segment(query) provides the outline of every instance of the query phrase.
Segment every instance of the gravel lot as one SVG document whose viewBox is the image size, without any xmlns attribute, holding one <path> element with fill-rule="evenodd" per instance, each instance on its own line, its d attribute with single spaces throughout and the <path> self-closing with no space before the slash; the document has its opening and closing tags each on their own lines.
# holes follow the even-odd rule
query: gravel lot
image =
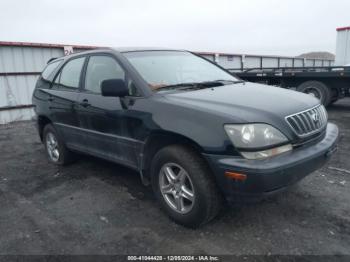
<svg viewBox="0 0 350 262">
<path fill-rule="evenodd" d="M 59 168 L 47 162 L 44 150 L 32 122 L 24 122 L 0 127 L 0 254 L 239 254 L 350 254 L 350 99 L 343 99 L 328 109 L 330 120 L 338 124 L 341 135 L 338 151 L 324 168 L 307 177 L 287 192 L 257 204 L 224 210 L 216 220 L 200 229 L 192 230 L 184 228 L 173 223 L 162 213 L 153 197 L 151 189 L 142 186 L 138 174 L 124 167 L 90 157 L 83 156 L 75 163 L 67 167 Z"/>
</svg>

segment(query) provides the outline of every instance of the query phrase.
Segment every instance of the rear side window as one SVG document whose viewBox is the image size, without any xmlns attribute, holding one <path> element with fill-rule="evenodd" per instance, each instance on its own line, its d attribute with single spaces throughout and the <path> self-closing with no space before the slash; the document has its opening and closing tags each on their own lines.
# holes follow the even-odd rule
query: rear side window
<svg viewBox="0 0 350 262">
<path fill-rule="evenodd" d="M 100 86 L 102 81 L 108 79 L 123 79 L 124 81 L 125 76 L 125 72 L 117 62 L 112 57 L 106 56 L 91 56 L 88 63 L 85 80 L 85 89 L 92 92 L 97 93 L 101 93 Z"/>
<path fill-rule="evenodd" d="M 80 58 L 74 59 L 70 61 L 65 65 L 64 66 L 55 82 L 57 84 L 59 84 L 59 86 L 64 88 L 75 89 L 79 88 L 79 85 L 81 73 L 84 64 L 85 58 L 86 57 L 82 57 Z"/>
<path fill-rule="evenodd" d="M 47 65 L 42 73 L 42 78 L 46 80 L 48 80 L 48 79 L 54 70 L 59 66 L 62 61 L 63 60 L 60 60 L 50 63 Z"/>
</svg>

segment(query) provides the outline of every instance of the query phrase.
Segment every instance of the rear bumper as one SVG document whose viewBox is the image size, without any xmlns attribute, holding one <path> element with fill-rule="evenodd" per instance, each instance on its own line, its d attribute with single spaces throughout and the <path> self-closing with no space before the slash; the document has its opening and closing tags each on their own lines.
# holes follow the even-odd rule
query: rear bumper
<svg viewBox="0 0 350 262">
<path fill-rule="evenodd" d="M 338 129 L 336 125 L 328 123 L 325 136 L 322 141 L 312 145 L 306 145 L 275 157 L 264 160 L 248 160 L 240 157 L 224 156 L 220 155 L 204 154 L 210 165 L 216 177 L 219 186 L 229 202 L 247 202 L 259 200 L 265 196 L 278 192 L 297 182 L 309 174 L 323 166 L 337 149 Z M 246 174 L 248 178 L 244 181 L 238 181 L 224 176 L 225 171 L 231 171 Z"/>
</svg>

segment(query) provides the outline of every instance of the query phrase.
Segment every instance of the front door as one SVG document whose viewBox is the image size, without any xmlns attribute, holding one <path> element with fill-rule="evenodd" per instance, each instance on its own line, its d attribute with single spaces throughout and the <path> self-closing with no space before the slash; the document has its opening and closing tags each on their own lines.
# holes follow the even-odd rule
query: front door
<svg viewBox="0 0 350 262">
<path fill-rule="evenodd" d="M 138 156 L 142 143 L 134 138 L 130 137 L 128 127 L 126 115 L 128 114 L 128 108 L 123 105 L 124 99 L 117 97 L 105 97 L 101 95 L 101 90 L 100 86 L 102 81 L 108 79 L 122 79 L 126 82 L 126 76 L 125 72 L 114 57 L 106 55 L 93 55 L 88 58 L 85 77 L 82 90 L 79 95 L 77 112 L 80 124 L 85 140 L 85 146 L 84 151 L 116 162 L 120 162 L 131 167 L 137 168 Z"/>
</svg>

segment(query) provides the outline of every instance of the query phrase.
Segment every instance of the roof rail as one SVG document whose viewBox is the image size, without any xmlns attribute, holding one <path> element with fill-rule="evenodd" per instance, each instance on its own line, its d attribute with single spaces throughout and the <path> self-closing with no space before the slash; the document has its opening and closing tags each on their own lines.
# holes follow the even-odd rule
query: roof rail
<svg viewBox="0 0 350 262">
<path fill-rule="evenodd" d="M 48 64 L 54 60 L 58 58 L 56 57 L 52 57 L 54 58 L 50 58 L 47 62 L 47 64 Z"/>
</svg>

